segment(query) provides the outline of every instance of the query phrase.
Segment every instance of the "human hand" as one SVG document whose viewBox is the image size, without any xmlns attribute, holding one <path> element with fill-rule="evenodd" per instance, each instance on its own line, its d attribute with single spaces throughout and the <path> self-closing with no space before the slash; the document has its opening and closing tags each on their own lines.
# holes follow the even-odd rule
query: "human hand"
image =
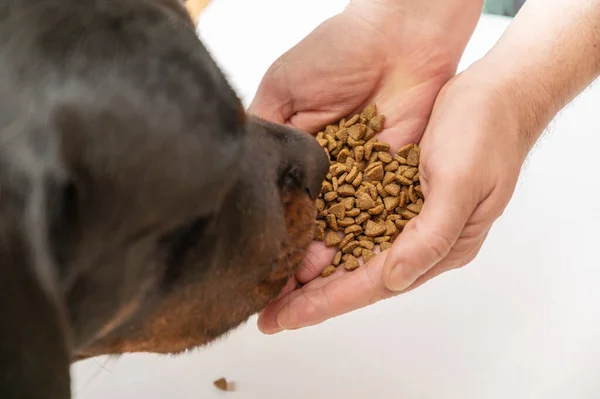
<svg viewBox="0 0 600 399">
<path fill-rule="evenodd" d="M 415 288 L 443 272 L 463 266 L 475 257 L 482 245 L 492 224 L 500 215 L 511 197 L 523 162 L 531 144 L 524 136 L 509 96 L 499 93 L 486 83 L 486 76 L 473 71 L 467 71 L 447 84 L 439 95 L 429 124 L 421 142 L 421 184 L 426 200 L 421 214 L 409 222 L 391 248 L 372 259 L 367 265 L 352 272 L 346 272 L 341 268 L 329 277 L 315 279 L 275 301 L 260 315 L 259 326 L 263 332 L 269 333 L 317 324 L 327 319 L 365 306 Z"/>
<path fill-rule="evenodd" d="M 358 111 L 371 102 L 375 102 L 380 113 L 386 116 L 385 130 L 377 137 L 391 145 L 393 149 L 408 143 L 420 141 L 440 89 L 454 74 L 462 52 L 478 18 L 481 7 L 460 10 L 437 8 L 428 9 L 431 18 L 424 21 L 398 5 L 401 1 L 386 2 L 352 2 L 344 12 L 328 20 L 301 42 L 276 61 L 264 77 L 249 111 L 267 119 L 313 132 L 326 124 Z M 309 250 L 309 254 L 303 265 L 284 291 L 284 296 L 297 287 L 314 279 L 327 264 L 331 263 L 335 250 L 325 248 L 321 243 L 314 243 Z M 264 332 L 271 332 L 278 327 L 273 310 L 288 296 L 270 306 L 261 316 L 259 325 Z M 348 310 L 364 301 L 353 293 L 351 282 L 344 290 L 347 294 Z M 441 22 L 436 23 L 436 18 L 447 20 L 450 14 L 454 29 L 444 29 Z M 417 9 L 413 1 L 410 10 L 417 13 L 425 11 Z M 481 0 L 463 0 L 477 5 Z M 305 291 L 299 290 L 290 295 L 297 295 Z M 375 8 L 364 8 L 367 3 Z"/>
</svg>

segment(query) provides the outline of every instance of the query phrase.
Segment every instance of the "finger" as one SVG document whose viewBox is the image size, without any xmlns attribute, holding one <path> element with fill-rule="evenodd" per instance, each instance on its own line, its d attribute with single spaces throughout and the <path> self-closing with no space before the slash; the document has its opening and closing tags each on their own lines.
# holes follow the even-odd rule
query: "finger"
<svg viewBox="0 0 600 399">
<path fill-rule="evenodd" d="M 445 258 L 421 276 L 410 286 L 402 292 L 405 293 L 414 290 L 432 279 L 448 271 L 456 269 L 471 263 L 475 259 L 487 237 L 489 231 L 489 227 L 486 231 L 474 238 L 466 237 L 460 237 L 455 246 L 446 258 Z"/>
<path fill-rule="evenodd" d="M 295 329 L 318 324 L 328 319 L 372 304 L 395 295 L 382 284 L 382 274 L 384 261 L 388 251 L 373 258 L 368 264 L 352 272 L 339 271 L 325 279 L 315 279 L 302 287 L 268 306 L 259 317 L 259 327 L 263 333 L 272 334 L 287 329 Z"/>
<path fill-rule="evenodd" d="M 431 181 L 431 190 L 428 195 L 421 213 L 407 225 L 390 250 L 384 267 L 383 276 L 385 286 L 390 290 L 398 292 L 407 288 L 448 254 L 460 235 L 469 217 L 477 205 L 476 197 L 464 189 L 464 185 L 454 179 L 442 178 L 437 181 Z"/>
<path fill-rule="evenodd" d="M 277 60 L 269 69 L 261 81 L 254 98 L 250 104 L 248 112 L 264 119 L 277 123 L 283 124 L 289 120 L 294 111 L 293 99 L 287 85 L 285 66 L 285 61 Z"/>
<path fill-rule="evenodd" d="M 315 241 L 308 247 L 307 254 L 302 264 L 296 273 L 296 277 L 298 281 L 304 284 L 305 283 L 312 280 L 320 274 L 324 267 L 331 264 L 337 250 L 336 248 L 329 248 L 324 245 L 324 243 Z"/>
</svg>

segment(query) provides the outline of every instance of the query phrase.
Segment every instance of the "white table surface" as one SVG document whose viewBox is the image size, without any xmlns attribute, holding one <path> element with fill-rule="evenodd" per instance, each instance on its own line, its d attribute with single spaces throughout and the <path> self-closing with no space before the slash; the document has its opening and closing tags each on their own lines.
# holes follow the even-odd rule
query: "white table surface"
<svg viewBox="0 0 600 399">
<path fill-rule="evenodd" d="M 600 242 L 600 193 L 598 186 L 600 131 L 600 85 L 596 85 L 582 94 L 559 115 L 529 159 L 516 192 L 503 217 L 495 225 L 478 258 L 468 267 L 442 276 L 411 293 L 310 328 L 270 337 L 259 334 L 253 319 L 221 341 L 183 356 L 130 355 L 117 358 L 97 358 L 73 366 L 75 398 L 84 399 L 188 399 L 237 397 L 247 399 L 403 398 L 410 399 L 600 398 L 600 261 L 597 255 Z M 262 74 L 273 60 L 327 17 L 344 8 L 344 0 L 215 0 L 200 22 L 201 35 L 246 103 L 250 101 Z M 509 23 L 508 19 L 484 16 L 465 54 L 461 69 L 483 55 L 494 43 Z M 236 382 L 237 392 L 223 393 L 213 388 L 212 381 L 222 376 Z"/>
</svg>

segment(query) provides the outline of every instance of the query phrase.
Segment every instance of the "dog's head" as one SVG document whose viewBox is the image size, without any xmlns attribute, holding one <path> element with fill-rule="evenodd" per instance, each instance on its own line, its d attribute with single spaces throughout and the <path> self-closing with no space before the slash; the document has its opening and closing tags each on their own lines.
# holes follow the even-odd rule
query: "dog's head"
<svg viewBox="0 0 600 399">
<path fill-rule="evenodd" d="M 63 382 L 70 360 L 109 353 L 146 352 L 172 353 L 202 345 L 242 323 L 276 296 L 301 260 L 312 237 L 314 215 L 313 204 L 328 165 L 325 155 L 312 136 L 246 116 L 235 94 L 195 34 L 195 28 L 178 0 L 80 1 L 40 2 L 32 8 L 29 1 L 9 0 L 11 8 L 0 8 L 0 96 L 10 101 L 0 108 L 0 313 L 0 369 L 12 371 L 0 378 L 0 397 L 38 397 L 30 392 L 45 392 L 43 398 L 68 398 L 68 385 Z"/>
</svg>

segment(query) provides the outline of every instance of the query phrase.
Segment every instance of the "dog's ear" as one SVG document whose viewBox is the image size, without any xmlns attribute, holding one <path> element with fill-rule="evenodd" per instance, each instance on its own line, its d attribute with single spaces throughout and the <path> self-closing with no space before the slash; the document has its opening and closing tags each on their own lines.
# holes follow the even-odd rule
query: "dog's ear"
<svg viewBox="0 0 600 399">
<path fill-rule="evenodd" d="M 53 162 L 47 155 L 48 143 L 40 142 L 22 134 L 11 136 L 1 131 L 0 155 L 0 398 L 13 399 L 70 399 L 69 354 L 66 331 L 55 262 L 55 255 L 51 253 L 48 241 L 51 221 L 46 210 L 47 203 L 61 190 L 52 171 L 46 167 Z"/>
</svg>

